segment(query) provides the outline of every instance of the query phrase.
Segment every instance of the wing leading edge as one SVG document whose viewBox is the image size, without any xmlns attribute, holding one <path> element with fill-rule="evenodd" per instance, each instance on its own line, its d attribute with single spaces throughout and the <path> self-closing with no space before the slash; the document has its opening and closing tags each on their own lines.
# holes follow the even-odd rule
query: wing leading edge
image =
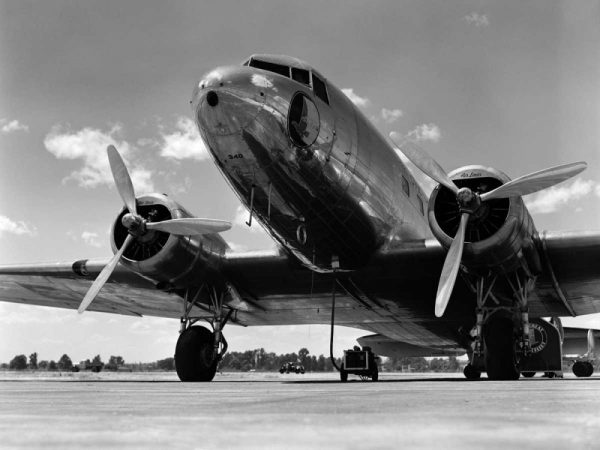
<svg viewBox="0 0 600 450">
<path fill-rule="evenodd" d="M 449 350 L 461 345 L 456 329 L 471 322 L 473 294 L 459 279 L 454 295 L 459 299 L 452 302 L 446 318 L 436 319 L 431 312 L 435 297 L 435 282 L 443 266 L 444 250 L 435 242 L 421 242 L 396 247 L 376 254 L 365 268 L 349 275 L 339 276 L 336 282 L 336 324 L 367 330 L 409 344 Z M 223 274 L 247 308 L 236 311 L 234 323 L 249 325 L 327 324 L 330 320 L 333 279 L 330 275 L 313 274 L 293 259 L 278 251 L 238 253 L 227 252 L 223 265 Z M 600 312 L 600 266 L 596 263 L 600 250 L 600 233 L 542 233 L 539 238 L 544 250 L 545 270 L 530 301 L 531 317 L 579 315 Z M 0 301 L 73 309 L 77 308 L 93 280 L 109 259 L 104 260 L 10 266 L 0 267 Z M 178 295 L 157 290 L 153 283 L 119 265 L 90 310 L 126 315 L 180 318 L 183 299 Z M 195 312 L 198 316 L 211 316 L 201 305 Z"/>
</svg>

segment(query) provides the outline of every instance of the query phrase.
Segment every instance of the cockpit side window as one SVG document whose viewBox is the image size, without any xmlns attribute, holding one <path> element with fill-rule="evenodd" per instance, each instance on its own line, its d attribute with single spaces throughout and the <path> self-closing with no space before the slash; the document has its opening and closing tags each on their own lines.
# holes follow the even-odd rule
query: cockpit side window
<svg viewBox="0 0 600 450">
<path fill-rule="evenodd" d="M 292 79 L 306 85 L 310 86 L 310 76 L 308 71 L 303 69 L 296 68 L 292 68 L 291 71 L 292 75 Z"/>
<path fill-rule="evenodd" d="M 265 70 L 279 74 L 285 76 L 289 78 L 290 76 L 290 69 L 286 66 L 268 62 L 258 60 L 253 58 L 250 62 L 249 66 Z"/>
<path fill-rule="evenodd" d="M 325 82 L 319 77 L 314 73 L 312 74 L 313 88 L 316 96 L 326 103 L 329 104 L 328 96 Z"/>
</svg>

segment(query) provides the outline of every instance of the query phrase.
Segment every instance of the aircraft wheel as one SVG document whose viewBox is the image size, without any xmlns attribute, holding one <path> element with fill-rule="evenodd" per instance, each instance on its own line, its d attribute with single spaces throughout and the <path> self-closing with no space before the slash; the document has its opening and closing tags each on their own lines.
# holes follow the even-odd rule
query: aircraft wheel
<svg viewBox="0 0 600 450">
<path fill-rule="evenodd" d="M 592 374 L 594 369 L 592 364 L 590 362 L 584 361 L 578 361 L 574 363 L 572 370 L 574 374 L 578 377 L 590 377 Z"/>
<path fill-rule="evenodd" d="M 526 378 L 531 378 L 535 376 L 536 372 L 529 371 L 527 372 L 522 372 L 521 375 Z"/>
<path fill-rule="evenodd" d="M 372 373 L 371 378 L 374 382 L 378 381 L 378 367 L 375 367 L 374 371 Z"/>
<path fill-rule="evenodd" d="M 463 372 L 464 376 L 469 380 L 471 380 L 480 379 L 481 375 L 480 371 L 476 369 L 469 363 L 464 367 Z"/>
<path fill-rule="evenodd" d="M 344 367 L 342 364 L 342 367 L 340 369 L 340 380 L 343 382 L 347 382 L 348 378 L 348 371 L 347 373 L 344 369 Z"/>
<path fill-rule="evenodd" d="M 218 361 L 214 357 L 214 334 L 204 327 L 194 326 L 187 329 L 181 333 L 176 344 L 175 359 L 175 363 L 177 374 L 181 381 L 198 382 L 202 382 L 211 381 L 215 375 Z"/>
<path fill-rule="evenodd" d="M 494 380 L 518 380 L 520 373 L 517 367 L 517 362 L 515 341 L 513 329 L 513 323 L 511 319 L 506 317 L 492 318 L 484 329 L 486 371 L 489 379 Z"/>
</svg>

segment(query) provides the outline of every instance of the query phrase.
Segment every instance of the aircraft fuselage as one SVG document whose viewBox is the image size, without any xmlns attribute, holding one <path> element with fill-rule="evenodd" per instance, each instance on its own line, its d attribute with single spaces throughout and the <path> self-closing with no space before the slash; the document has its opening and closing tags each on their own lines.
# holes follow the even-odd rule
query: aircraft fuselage
<svg viewBox="0 0 600 450">
<path fill-rule="evenodd" d="M 425 195 L 391 146 L 343 92 L 306 64 L 293 58 L 257 54 L 245 65 L 217 68 L 204 76 L 195 89 L 191 103 L 200 132 L 217 165 L 245 205 L 277 240 L 311 269 L 325 272 L 332 270 L 332 260 L 339 259 L 340 270 L 352 270 L 365 265 L 375 250 L 402 240 L 431 237 L 425 215 L 427 208 Z"/>
</svg>

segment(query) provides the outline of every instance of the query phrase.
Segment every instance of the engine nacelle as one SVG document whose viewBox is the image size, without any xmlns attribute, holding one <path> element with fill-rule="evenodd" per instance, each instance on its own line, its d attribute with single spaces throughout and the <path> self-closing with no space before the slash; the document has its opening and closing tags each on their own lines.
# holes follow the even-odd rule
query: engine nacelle
<svg viewBox="0 0 600 450">
<path fill-rule="evenodd" d="M 227 246 L 224 240 L 217 234 L 198 236 L 178 236 L 160 231 L 149 231 L 143 235 L 137 238 L 129 245 L 120 261 L 123 265 L 162 286 L 166 289 L 181 288 L 195 284 L 198 280 L 206 278 L 209 273 L 215 273 Z M 137 198 L 137 211 L 145 219 L 152 222 L 181 218 L 194 217 L 177 203 L 163 194 L 149 194 Z M 122 217 L 128 212 L 124 208 L 113 224 L 111 235 L 111 245 L 114 253 L 123 244 L 128 232 L 121 222 Z"/>
<path fill-rule="evenodd" d="M 526 263 L 530 270 L 535 273 L 541 270 L 539 258 L 533 239 L 536 233 L 532 219 L 520 197 L 484 201 L 476 212 L 471 215 L 466 230 L 462 263 L 473 271 L 486 271 L 491 268 L 500 272 L 512 272 Z M 438 185 L 431 194 L 428 211 L 429 222 L 433 234 L 444 247 L 449 248 L 459 226 L 461 213 L 455 195 L 444 186 Z M 479 194 L 488 192 L 509 181 L 509 177 L 497 169 L 476 165 L 471 165 L 454 170 L 449 176 L 459 188 L 466 187 Z"/>
</svg>

